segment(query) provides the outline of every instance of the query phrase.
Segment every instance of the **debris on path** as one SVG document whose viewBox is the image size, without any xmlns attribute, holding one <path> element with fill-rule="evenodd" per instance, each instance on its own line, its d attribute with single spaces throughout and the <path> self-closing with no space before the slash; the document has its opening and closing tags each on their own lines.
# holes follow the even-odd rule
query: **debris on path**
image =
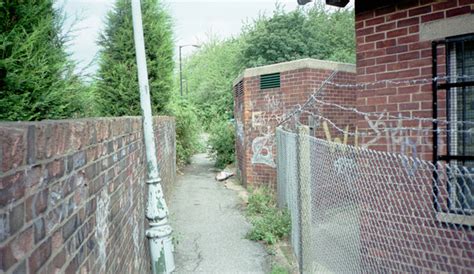
<svg viewBox="0 0 474 274">
<path fill-rule="evenodd" d="M 223 181 L 233 176 L 235 174 L 231 172 L 222 171 L 218 173 L 217 174 L 215 178 L 217 181 Z"/>
</svg>

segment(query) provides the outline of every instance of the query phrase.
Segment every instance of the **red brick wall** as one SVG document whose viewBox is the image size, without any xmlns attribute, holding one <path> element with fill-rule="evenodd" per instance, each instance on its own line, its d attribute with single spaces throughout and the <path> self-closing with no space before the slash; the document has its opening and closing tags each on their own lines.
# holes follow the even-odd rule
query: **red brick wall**
<svg viewBox="0 0 474 274">
<path fill-rule="evenodd" d="M 474 12 L 474 2 L 470 0 L 433 1 L 423 0 L 409 2 L 402 5 L 394 6 L 356 13 L 357 67 L 357 84 L 376 82 L 376 86 L 369 86 L 358 93 L 357 104 L 359 110 L 367 112 L 381 112 L 386 111 L 395 116 L 401 115 L 410 117 L 431 118 L 432 114 L 432 92 L 430 80 L 431 76 L 431 41 L 420 41 L 420 24 L 467 14 Z M 358 125 L 360 130 L 374 133 L 373 127 L 377 121 L 380 128 L 411 128 L 418 127 L 426 129 L 405 133 L 412 136 L 411 140 L 416 144 L 416 155 L 410 154 L 427 160 L 431 159 L 432 152 L 431 133 L 431 123 L 409 120 L 399 122 L 394 119 L 372 117 L 372 128 L 365 119 L 359 119 Z M 362 143 L 370 143 L 369 148 L 400 153 L 404 151 L 402 143 L 393 143 L 391 136 L 363 138 Z M 444 48 L 440 47 L 438 51 L 438 70 L 440 75 L 444 75 L 445 71 Z M 428 79 L 425 84 L 407 84 L 383 83 L 390 80 L 401 81 L 411 79 Z M 444 101 L 445 97 L 444 93 L 439 93 L 439 116 L 445 115 Z M 397 135 L 397 130 L 392 132 Z"/>
<path fill-rule="evenodd" d="M 236 136 L 235 149 L 235 153 L 237 168 L 237 175 L 241 180 L 244 185 L 246 185 L 246 178 L 247 180 L 245 165 L 246 164 L 245 157 L 245 149 L 244 126 L 243 119 L 245 110 L 244 103 L 244 92 L 243 79 L 237 83 L 234 87 L 234 107 Z"/>
<path fill-rule="evenodd" d="M 401 116 L 428 118 L 432 117 L 431 60 L 431 41 L 420 41 L 420 24 L 474 12 L 474 0 L 431 1 L 421 0 L 394 6 L 356 13 L 357 65 L 357 84 L 376 83 L 358 90 L 356 107 L 363 112 L 386 112 L 394 116 Z M 389 183 L 378 185 L 388 195 L 382 198 L 384 205 L 371 204 L 371 197 L 363 197 L 361 232 L 363 261 L 368 272 L 421 272 L 426 271 L 443 272 L 471 272 L 474 267 L 474 235 L 471 228 L 453 224 L 439 222 L 432 207 L 432 181 L 427 175 L 426 186 L 417 186 L 409 195 L 391 190 Z M 360 131 L 376 133 L 373 128 L 377 128 L 381 133 L 361 138 L 361 144 L 372 149 L 395 152 L 428 160 L 432 159 L 432 140 L 431 123 L 412 119 L 403 119 L 399 120 L 385 117 L 369 117 L 370 122 L 364 117 L 359 116 L 357 124 Z M 444 50 L 441 46 L 438 51 L 439 72 L 442 76 L 445 71 Z M 398 81 L 411 79 L 429 79 L 425 84 L 388 83 L 384 80 Z M 445 110 L 443 93 L 439 93 L 441 119 L 445 114 Z M 399 131 L 403 127 L 419 128 L 420 130 Z M 371 195 L 378 190 L 374 189 L 366 195 Z M 386 129 L 396 129 L 388 133 Z"/>
<path fill-rule="evenodd" d="M 243 92 L 235 93 L 236 88 L 234 86 L 234 94 L 240 94 L 234 97 L 235 114 L 237 127 L 236 158 L 241 181 L 247 186 L 265 185 L 272 188 L 276 188 L 276 157 L 275 128 L 287 115 L 296 109 L 298 105 L 303 105 L 331 74 L 332 70 L 306 68 L 281 72 L 281 87 L 277 88 L 260 90 L 260 76 L 243 78 Z M 329 102 L 353 106 L 355 102 L 355 92 L 353 88 L 343 88 L 328 84 L 318 97 Z M 323 108 L 322 116 L 326 116 L 332 120 L 341 128 L 355 124 L 351 122 L 354 118 L 352 113 L 339 113 L 330 108 Z M 349 83 L 354 84 L 355 74 L 341 71 L 337 73 L 332 82 L 344 84 Z M 303 113 L 295 116 L 284 125 L 293 127 L 297 118 L 301 124 L 308 124 L 308 113 Z M 341 133 L 331 128 L 332 137 L 341 137 Z M 316 103 L 311 103 L 306 110 L 312 111 L 318 107 Z M 319 131 L 319 135 L 325 135 Z M 241 128 L 239 133 L 239 123 Z"/>
<path fill-rule="evenodd" d="M 145 171 L 144 150 L 141 127 L 141 118 L 136 117 L 113 118 L 14 123 L 0 123 L 0 225 L 1 257 L 0 270 L 7 273 L 72 273 L 78 271 L 96 273 L 110 272 L 115 273 L 138 273 L 150 272 L 145 234 L 144 197 L 146 189 L 144 182 Z M 174 118 L 156 117 L 155 122 L 158 155 L 165 189 L 169 189 L 175 178 L 175 145 Z"/>
</svg>

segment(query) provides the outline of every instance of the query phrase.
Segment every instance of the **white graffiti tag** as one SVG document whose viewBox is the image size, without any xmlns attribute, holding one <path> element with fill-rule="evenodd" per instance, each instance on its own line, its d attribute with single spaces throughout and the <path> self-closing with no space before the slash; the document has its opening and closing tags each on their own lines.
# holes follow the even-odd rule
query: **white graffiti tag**
<svg viewBox="0 0 474 274">
<path fill-rule="evenodd" d="M 268 135 L 266 136 L 260 137 L 256 137 L 252 142 L 252 164 L 264 164 L 272 167 L 276 167 L 275 161 L 274 161 L 272 148 L 273 146 L 272 136 Z"/>
</svg>

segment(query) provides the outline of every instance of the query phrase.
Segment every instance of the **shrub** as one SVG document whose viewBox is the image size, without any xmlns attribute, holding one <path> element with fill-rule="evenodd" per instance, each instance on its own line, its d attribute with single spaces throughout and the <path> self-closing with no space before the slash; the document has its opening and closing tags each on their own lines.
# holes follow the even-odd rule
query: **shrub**
<svg viewBox="0 0 474 274">
<path fill-rule="evenodd" d="M 290 272 L 285 268 L 281 266 L 275 265 L 277 266 L 272 266 L 272 268 L 270 274 L 289 274 Z"/>
<path fill-rule="evenodd" d="M 253 216 L 260 214 L 265 214 L 267 210 L 268 210 L 273 207 L 275 207 L 274 200 L 272 196 L 270 191 L 266 188 L 261 188 L 253 192 L 252 190 L 252 194 L 248 197 L 248 205 L 246 210 L 248 215 Z"/>
<path fill-rule="evenodd" d="M 247 235 L 248 239 L 256 241 L 263 241 L 269 245 L 273 245 L 281 239 L 285 237 L 290 233 L 291 225 L 291 220 L 288 211 L 277 209 L 274 197 L 268 189 L 262 188 L 253 191 L 249 197 L 249 203 L 246 211 L 251 223 L 252 223 L 253 227 Z"/>
<path fill-rule="evenodd" d="M 223 168 L 234 161 L 234 152 L 235 134 L 235 130 L 233 124 L 229 121 L 217 121 L 211 124 L 210 129 L 209 143 L 211 156 L 215 159 L 215 166 L 219 168 Z"/>
<path fill-rule="evenodd" d="M 200 130 L 195 108 L 186 100 L 178 97 L 170 103 L 167 107 L 166 113 L 169 115 L 174 116 L 176 120 L 176 146 L 177 164 L 181 165 L 189 163 L 190 158 L 200 147 L 199 139 L 198 139 Z"/>
</svg>

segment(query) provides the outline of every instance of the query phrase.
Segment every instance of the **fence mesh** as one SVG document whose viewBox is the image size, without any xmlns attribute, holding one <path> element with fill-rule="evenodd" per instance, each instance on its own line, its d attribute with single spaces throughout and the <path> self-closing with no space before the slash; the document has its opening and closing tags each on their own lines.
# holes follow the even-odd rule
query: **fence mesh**
<svg viewBox="0 0 474 274">
<path fill-rule="evenodd" d="M 299 207 L 298 180 L 297 176 L 298 172 L 296 157 L 297 157 L 297 134 L 286 132 L 283 134 L 277 134 L 277 144 L 279 151 L 277 155 L 277 159 L 279 166 L 277 169 L 277 187 L 278 203 L 279 207 L 286 207 L 289 209 L 291 218 L 291 241 L 294 252 L 299 261 L 301 257 L 300 252 L 300 227 L 299 222 L 300 218 L 299 213 Z"/>
<path fill-rule="evenodd" d="M 277 188 L 279 205 L 288 207 L 292 220 L 291 242 L 302 272 L 347 273 L 414 272 L 426 271 L 469 272 L 473 270 L 474 244 L 472 201 L 473 173 L 465 167 L 440 162 L 435 166 L 431 162 L 395 153 L 383 152 L 330 142 L 298 133 L 293 133 L 277 129 L 278 181 Z"/>
</svg>

